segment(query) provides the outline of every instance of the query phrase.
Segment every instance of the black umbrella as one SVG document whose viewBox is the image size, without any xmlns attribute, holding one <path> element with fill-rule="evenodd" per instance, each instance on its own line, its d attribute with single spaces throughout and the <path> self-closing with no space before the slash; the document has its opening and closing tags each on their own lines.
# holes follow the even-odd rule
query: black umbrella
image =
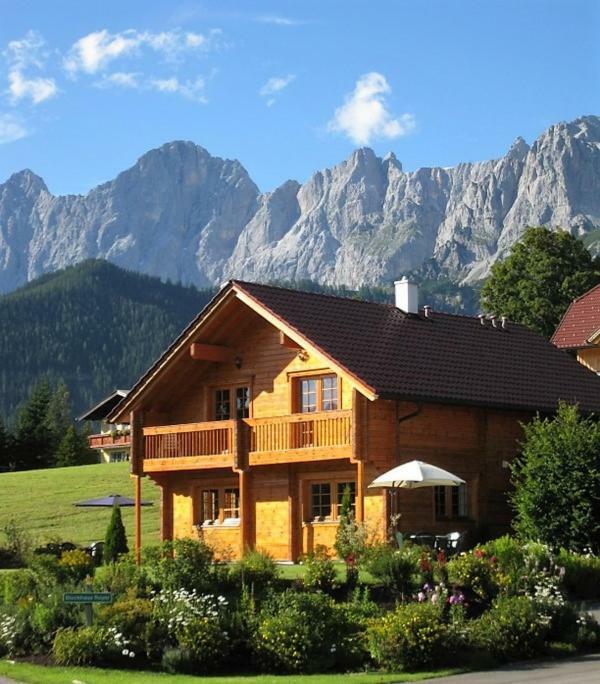
<svg viewBox="0 0 600 684">
<path fill-rule="evenodd" d="M 74 505 L 78 507 L 112 507 L 116 505 L 122 507 L 132 507 L 136 505 L 134 499 L 117 494 L 109 494 L 108 496 L 87 500 L 75 503 Z M 139 505 L 146 506 L 150 506 L 154 503 L 147 501 L 141 501 Z"/>
</svg>

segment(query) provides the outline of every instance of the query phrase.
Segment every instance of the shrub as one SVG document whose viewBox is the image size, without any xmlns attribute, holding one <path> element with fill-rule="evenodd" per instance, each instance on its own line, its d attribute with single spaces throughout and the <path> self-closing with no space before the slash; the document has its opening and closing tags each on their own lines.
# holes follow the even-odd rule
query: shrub
<svg viewBox="0 0 600 684">
<path fill-rule="evenodd" d="M 539 613 L 534 602 L 525 596 L 506 596 L 496 600 L 491 609 L 470 624 L 470 639 L 472 644 L 481 649 L 490 653 L 499 661 L 507 661 L 525 658 L 531 658 L 542 652 L 545 638 L 549 631 L 549 620 L 546 616 Z"/>
<path fill-rule="evenodd" d="M 125 529 L 122 520 L 121 511 L 119 505 L 114 505 L 110 521 L 106 533 L 103 551 L 103 558 L 105 563 L 112 563 L 116 561 L 120 555 L 128 553 L 128 547 Z"/>
<path fill-rule="evenodd" d="M 365 566 L 368 572 L 388 588 L 401 595 L 410 595 L 413 591 L 418 582 L 419 568 L 415 557 L 412 552 L 405 553 L 391 547 L 387 544 L 381 543 L 372 546 L 368 549 L 365 558 Z"/>
<path fill-rule="evenodd" d="M 180 659 L 172 653 L 169 667 L 175 668 L 178 661 L 184 669 L 178 671 L 186 672 L 187 663 L 193 663 L 194 671 L 206 673 L 217 671 L 229 655 L 231 648 L 231 641 L 227 628 L 227 601 L 223 596 L 199 595 L 194 591 L 181 590 L 177 591 L 163 590 L 152 598 L 154 620 L 163 630 L 167 646 L 177 647 L 180 651 Z"/>
<path fill-rule="evenodd" d="M 471 552 L 461 554 L 451 559 L 446 566 L 450 581 L 471 588 L 483 601 L 490 601 L 498 594 L 499 588 L 497 581 L 497 573 L 494 559 L 488 556 L 484 549 L 477 548 Z"/>
<path fill-rule="evenodd" d="M 580 599 L 595 599 L 600 598 L 600 558 L 592 556 L 586 556 L 568 552 L 562 548 L 557 559 L 558 565 L 564 568 L 563 586 L 572 597 Z"/>
<path fill-rule="evenodd" d="M 233 566 L 232 573 L 232 579 L 237 580 L 247 586 L 251 587 L 253 592 L 262 592 L 276 582 L 279 576 L 279 570 L 277 565 L 273 559 L 268 553 L 257 550 L 246 550 L 243 557 Z"/>
<path fill-rule="evenodd" d="M 185 653 L 189 653 L 190 658 L 194 665 L 194 673 L 209 674 L 219 670 L 229 657 L 231 648 L 231 644 L 228 632 L 223 628 L 216 616 L 206 615 L 201 617 L 195 617 L 183 623 L 178 632 L 178 641 L 180 649 Z"/>
<path fill-rule="evenodd" d="M 4 614 L 0 613 L 0 657 L 13 655 L 16 641 L 16 618 L 14 615 Z"/>
<path fill-rule="evenodd" d="M 256 660 L 262 669 L 271 672 L 322 672 L 335 669 L 350 669 L 359 666 L 365 657 L 357 626 L 349 623 L 347 617 L 331 598 L 320 593 L 310 594 L 287 592 L 275 597 L 270 605 L 264 607 L 259 617 L 252 644 Z"/>
<path fill-rule="evenodd" d="M 517 592 L 523 576 L 524 571 L 525 553 L 522 543 L 513 537 L 505 534 L 504 536 L 488 542 L 480 547 L 481 549 L 491 561 L 495 561 L 497 570 L 496 579 L 499 585 L 505 590 L 511 593 Z"/>
<path fill-rule="evenodd" d="M 410 671 L 443 664 L 446 659 L 454 655 L 453 632 L 443 620 L 442 606 L 430 603 L 399 605 L 396 610 L 373 622 L 367 632 L 368 643 L 371 656 L 378 665 L 393 670 L 403 669 Z"/>
<path fill-rule="evenodd" d="M 3 529 L 5 540 L 3 554 L 9 565 L 4 565 L 0 567 L 21 567 L 26 565 L 31 555 L 32 547 L 32 541 L 30 535 L 18 525 L 14 519 L 10 519 L 5 525 Z"/>
<path fill-rule="evenodd" d="M 143 582 L 140 571 L 130 556 L 122 556 L 118 561 L 109 565 L 99 567 L 95 569 L 93 584 L 95 590 L 110 592 L 117 596 L 125 594 L 132 588 L 139 587 Z"/>
<path fill-rule="evenodd" d="M 576 645 L 579 650 L 597 650 L 600 643 L 600 626 L 596 620 L 588 613 L 584 613 L 579 616 L 577 622 L 577 626 Z"/>
<path fill-rule="evenodd" d="M 313 553 L 307 555 L 304 561 L 305 569 L 305 573 L 303 579 L 303 584 L 307 589 L 315 591 L 322 591 L 328 593 L 332 592 L 336 584 L 336 572 L 335 565 L 329 555 L 326 547 L 322 545 L 317 545 Z"/>
<path fill-rule="evenodd" d="M 107 665 L 122 666 L 131 665 L 136 656 L 135 651 L 131 650 L 129 642 L 113 627 L 92 626 L 79 628 L 70 628 L 59 630 L 55 636 L 52 651 L 54 661 L 57 665 L 70 666 L 95 665 Z"/>
<path fill-rule="evenodd" d="M 39 596 L 39 580 L 35 573 L 30 570 L 18 570 L 13 572 L 8 573 L 4 580 L 4 592 L 3 601 L 6 606 L 16 606 L 22 602 L 28 602 Z"/>
<path fill-rule="evenodd" d="M 214 552 L 203 540 L 185 539 L 165 542 L 151 554 L 146 556 L 146 560 L 142 568 L 142 572 L 147 581 L 160 588 L 173 591 L 183 589 L 200 593 L 210 593 L 217 588 L 218 569 L 214 562 Z"/>
<path fill-rule="evenodd" d="M 127 640 L 135 653 L 140 654 L 147 651 L 147 643 L 149 626 L 153 618 L 153 606 L 151 600 L 139 598 L 125 598 L 111 605 L 103 607 L 99 616 L 99 620 L 103 625 L 114 627 Z"/>
<path fill-rule="evenodd" d="M 511 499 L 516 512 L 514 524 L 519 535 L 526 539 L 538 539 L 557 548 L 562 547 L 582 553 L 587 547 L 596 553 L 600 551 L 600 427 L 594 417 L 581 417 L 576 406 L 561 403 L 554 418 L 537 418 L 523 426 L 524 438 L 521 457 L 514 462 L 513 469 L 514 492 Z"/>
<path fill-rule="evenodd" d="M 94 565 L 93 560 L 86 552 L 80 549 L 63 552 L 58 564 L 65 570 L 67 577 L 77 582 L 83 580 L 88 576 L 93 574 Z"/>
</svg>

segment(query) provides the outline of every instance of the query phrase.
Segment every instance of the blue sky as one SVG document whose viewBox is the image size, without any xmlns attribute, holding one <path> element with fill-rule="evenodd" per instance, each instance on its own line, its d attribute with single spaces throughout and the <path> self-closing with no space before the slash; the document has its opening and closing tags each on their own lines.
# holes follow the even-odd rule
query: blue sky
<svg viewBox="0 0 600 684">
<path fill-rule="evenodd" d="M 289 178 L 305 181 L 313 171 L 343 161 L 356 146 L 368 144 L 381 156 L 392 149 L 407 169 L 501 156 L 519 134 L 530 142 L 550 124 L 585 114 L 600 114 L 600 3 L 596 0 L 432 0 L 259 2 L 122 0 L 76 1 L 0 0 L 0 182 L 26 166 L 43 177 L 52 193 L 80 193 L 117 175 L 147 150 L 174 139 L 191 139 L 217 156 L 239 159 L 262 190 L 270 190 Z"/>
</svg>

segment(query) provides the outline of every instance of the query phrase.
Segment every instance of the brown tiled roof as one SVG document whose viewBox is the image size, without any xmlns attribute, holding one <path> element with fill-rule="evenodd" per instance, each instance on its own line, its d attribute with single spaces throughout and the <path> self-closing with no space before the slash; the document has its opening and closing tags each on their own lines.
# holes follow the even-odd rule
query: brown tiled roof
<svg viewBox="0 0 600 684">
<path fill-rule="evenodd" d="M 588 339 L 600 329 L 600 285 L 598 285 L 573 301 L 564 315 L 551 340 L 553 344 L 560 348 L 567 349 L 574 349 L 588 346 Z"/>
<path fill-rule="evenodd" d="M 509 322 L 506 329 L 492 327 L 488 320 L 483 327 L 478 318 L 433 312 L 430 317 L 407 315 L 392 305 L 379 304 L 238 281 L 234 281 L 235 285 L 305 338 L 381 397 L 465 404 L 529 410 L 554 411 L 559 400 L 579 403 L 582 410 L 600 412 L 600 378 L 542 337 L 523 326 Z"/>
</svg>

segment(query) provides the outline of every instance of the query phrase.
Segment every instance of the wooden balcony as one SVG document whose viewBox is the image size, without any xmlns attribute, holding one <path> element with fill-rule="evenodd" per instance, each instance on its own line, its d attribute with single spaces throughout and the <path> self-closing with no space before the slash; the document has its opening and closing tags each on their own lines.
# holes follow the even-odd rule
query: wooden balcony
<svg viewBox="0 0 600 684">
<path fill-rule="evenodd" d="M 351 456 L 351 421 L 352 411 L 344 410 L 305 414 L 296 414 L 280 417 L 245 420 L 249 430 L 249 465 L 333 458 L 345 458 Z"/>
<path fill-rule="evenodd" d="M 149 472 L 238 466 L 243 464 L 254 465 L 350 457 L 352 453 L 352 410 L 305 414 L 297 414 L 280 417 L 208 422 L 143 428 L 144 442 L 143 472 Z"/>
<path fill-rule="evenodd" d="M 130 447 L 130 434 L 103 433 L 101 434 L 93 434 L 88 436 L 88 444 L 90 448 L 99 449 L 103 449 L 115 447 Z"/>
</svg>

